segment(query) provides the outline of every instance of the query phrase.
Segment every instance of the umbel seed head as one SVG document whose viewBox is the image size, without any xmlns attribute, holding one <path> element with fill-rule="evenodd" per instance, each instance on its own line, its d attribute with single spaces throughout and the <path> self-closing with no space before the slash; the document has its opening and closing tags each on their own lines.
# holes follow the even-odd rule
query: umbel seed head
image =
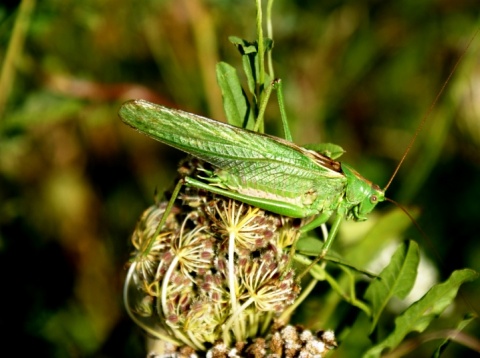
<svg viewBox="0 0 480 358">
<path fill-rule="evenodd" d="M 127 310 L 136 323 L 153 336 L 178 346 L 187 346 L 197 351 L 205 352 L 220 341 L 228 349 L 260 337 L 268 337 L 276 317 L 295 301 L 300 291 L 285 248 L 295 242 L 299 235 L 298 225 L 293 225 L 293 219 L 270 213 L 254 207 L 201 190 L 183 186 L 179 195 L 163 226 L 159 228 L 158 224 L 166 210 L 167 202 L 161 202 L 147 209 L 142 215 L 132 236 L 133 251 L 125 286 L 125 302 Z M 199 171 L 205 171 L 204 164 L 195 159 L 182 163 L 181 174 L 195 175 Z"/>
</svg>

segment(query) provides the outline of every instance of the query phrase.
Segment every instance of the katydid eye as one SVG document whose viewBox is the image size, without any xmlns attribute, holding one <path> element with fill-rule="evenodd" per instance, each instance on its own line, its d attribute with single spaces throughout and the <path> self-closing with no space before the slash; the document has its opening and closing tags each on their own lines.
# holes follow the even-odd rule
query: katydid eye
<svg viewBox="0 0 480 358">
<path fill-rule="evenodd" d="M 371 203 L 375 203 L 379 200 L 378 199 L 377 195 L 372 195 L 370 198 Z"/>
</svg>

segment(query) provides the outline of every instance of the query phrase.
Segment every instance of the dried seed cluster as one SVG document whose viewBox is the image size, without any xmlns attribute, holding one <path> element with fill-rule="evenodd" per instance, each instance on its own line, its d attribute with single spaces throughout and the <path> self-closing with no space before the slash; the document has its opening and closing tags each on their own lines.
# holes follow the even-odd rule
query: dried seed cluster
<svg viewBox="0 0 480 358">
<path fill-rule="evenodd" d="M 252 343 L 236 347 L 232 349 L 227 349 L 221 344 L 216 345 L 208 351 L 206 357 L 211 358 L 243 357 L 262 358 L 280 358 L 278 357 L 290 358 L 296 357 L 303 358 L 319 358 L 323 357 L 332 349 L 336 347 L 335 337 L 333 331 L 322 331 L 314 335 L 311 331 L 288 325 L 276 331 L 265 339 L 261 338 L 254 339 Z"/>
<path fill-rule="evenodd" d="M 300 290 L 294 279 L 294 271 L 290 267 L 288 251 L 284 249 L 297 239 L 299 232 L 292 219 L 269 213 L 257 208 L 207 192 L 184 186 L 162 228 L 158 225 L 167 207 L 167 202 L 162 202 L 147 209 L 142 215 L 132 236 L 133 251 L 125 288 L 125 304 L 132 318 L 149 333 L 156 337 L 181 346 L 188 346 L 197 351 L 206 352 L 208 348 L 221 342 L 225 348 L 258 337 L 265 337 L 270 330 L 275 317 L 293 303 Z M 205 176 L 211 173 L 201 162 L 191 160 L 184 163 L 180 169 L 180 175 Z"/>
<path fill-rule="evenodd" d="M 301 358 L 322 358 L 331 350 L 337 346 L 333 331 L 323 331 L 313 334 L 311 331 L 289 325 L 279 328 L 265 338 L 258 338 L 254 339 L 249 343 L 238 343 L 233 347 L 228 347 L 222 342 L 216 344 L 204 354 L 200 355 L 189 348 L 180 348 L 168 350 L 160 354 L 152 352 L 147 356 L 150 358 L 196 358 L 202 356 L 209 358 L 239 358 L 243 357 L 250 358 L 292 358 L 296 357 Z"/>
</svg>

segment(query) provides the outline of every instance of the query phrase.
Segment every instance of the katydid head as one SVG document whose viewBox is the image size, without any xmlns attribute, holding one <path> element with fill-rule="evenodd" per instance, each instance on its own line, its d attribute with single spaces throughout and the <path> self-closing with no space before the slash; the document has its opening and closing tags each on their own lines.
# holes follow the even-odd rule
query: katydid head
<svg viewBox="0 0 480 358">
<path fill-rule="evenodd" d="M 378 203 L 386 200 L 385 195 L 385 190 L 382 189 L 377 185 L 369 181 L 363 177 L 351 167 L 342 163 L 342 170 L 347 179 L 347 186 L 345 196 L 347 207 L 347 218 L 352 218 L 358 221 L 362 221 L 367 219 L 366 215 L 372 211 Z"/>
</svg>

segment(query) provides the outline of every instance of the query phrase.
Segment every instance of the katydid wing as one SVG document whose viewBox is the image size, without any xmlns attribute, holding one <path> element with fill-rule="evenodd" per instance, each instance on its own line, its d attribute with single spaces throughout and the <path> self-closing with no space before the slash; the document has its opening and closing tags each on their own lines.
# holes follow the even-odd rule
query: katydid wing
<svg viewBox="0 0 480 358">
<path fill-rule="evenodd" d="M 211 178 L 207 178 L 203 181 L 192 178 L 186 178 L 187 185 L 204 188 L 211 191 L 278 214 L 299 218 L 316 217 L 301 230 L 308 231 L 324 223 L 335 213 L 336 217 L 322 252 L 324 256 L 337 232 L 342 218 L 365 220 L 367 214 L 373 210 L 377 203 L 385 200 L 384 190 L 364 178 L 349 166 L 333 160 L 319 153 L 299 146 L 280 138 L 247 130 L 178 110 L 171 109 L 141 100 L 134 100 L 125 103 L 121 108 L 119 114 L 123 121 L 143 133 L 159 141 L 186 152 L 213 165 L 216 169 Z"/>
</svg>

